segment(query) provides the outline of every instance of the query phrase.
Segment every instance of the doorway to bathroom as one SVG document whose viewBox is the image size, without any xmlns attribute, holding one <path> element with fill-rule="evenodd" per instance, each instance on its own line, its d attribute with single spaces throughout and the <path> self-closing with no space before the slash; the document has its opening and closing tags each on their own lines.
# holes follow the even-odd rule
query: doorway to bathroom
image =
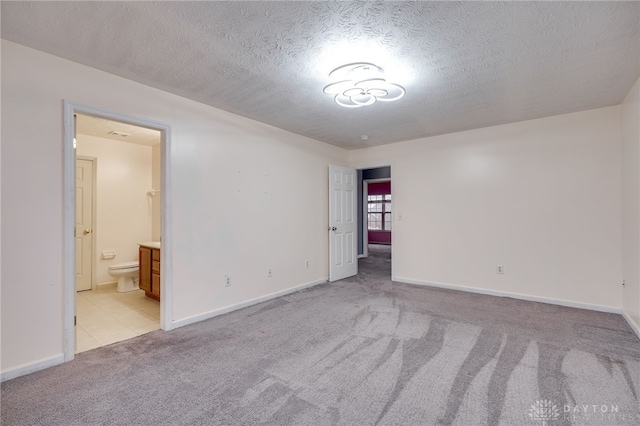
<svg viewBox="0 0 640 426">
<path fill-rule="evenodd" d="M 169 128 L 162 124 L 94 109 L 65 102 L 65 231 L 65 262 L 65 359 L 70 360 L 77 353 L 131 338 L 158 329 L 170 329 L 170 322 L 167 318 L 171 301 L 170 284 L 170 251 L 165 247 L 170 240 L 169 229 L 165 212 L 170 192 L 165 190 L 168 179 L 168 163 L 167 152 Z M 155 249 L 153 271 L 140 271 L 139 251 Z M 147 272 L 154 275 L 154 288 L 146 287 L 140 290 L 139 277 Z"/>
<path fill-rule="evenodd" d="M 139 287 L 138 243 L 160 244 L 160 179 L 161 135 L 159 131 L 90 115 L 75 114 L 76 158 L 76 287 L 78 291 L 76 299 L 76 353 L 128 339 L 160 328 L 160 301 L 148 297 Z"/>
</svg>

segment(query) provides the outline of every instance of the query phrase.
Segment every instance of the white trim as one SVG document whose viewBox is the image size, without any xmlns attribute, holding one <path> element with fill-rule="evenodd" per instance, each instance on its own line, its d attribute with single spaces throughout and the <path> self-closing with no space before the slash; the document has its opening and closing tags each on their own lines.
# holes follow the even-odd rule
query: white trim
<svg viewBox="0 0 640 426">
<path fill-rule="evenodd" d="M 65 357 L 63 353 L 55 356 L 43 359 L 32 363 L 24 364 L 17 366 L 1 373 L 0 378 L 2 382 L 42 370 L 61 364 L 65 362 Z"/>
<path fill-rule="evenodd" d="M 303 284 L 287 289 L 279 291 L 233 305 L 221 308 L 172 322 L 173 328 L 177 328 L 202 321 L 208 319 L 247 307 L 266 301 L 287 295 L 293 293 L 321 284 L 328 282 L 328 277 L 315 281 Z"/>
<path fill-rule="evenodd" d="M 633 319 L 626 311 L 622 310 L 622 315 L 630 326 L 639 339 L 640 339 L 640 325 L 636 323 Z"/>
<path fill-rule="evenodd" d="M 362 234 L 362 257 L 367 258 L 369 257 L 369 253 L 368 246 L 369 243 L 368 238 L 368 203 L 369 181 L 362 179 L 362 197 L 361 201 L 362 209 L 362 215 L 361 220 L 360 227 Z M 357 170 L 361 172 L 363 170 Z"/>
<path fill-rule="evenodd" d="M 74 359 L 76 338 L 75 331 L 76 291 L 75 276 L 75 246 L 74 242 L 75 214 L 75 151 L 73 147 L 73 140 L 75 133 L 74 113 L 75 109 L 74 105 L 64 100 L 63 168 L 63 203 L 64 207 L 63 222 L 63 349 L 63 358 L 65 362 Z"/>
<path fill-rule="evenodd" d="M 163 191 L 161 202 L 161 233 L 162 247 L 161 278 L 160 325 L 162 330 L 170 330 L 174 328 L 172 320 L 173 310 L 173 253 L 171 241 L 173 241 L 172 232 L 172 191 L 171 178 L 172 174 L 171 161 L 171 127 L 163 125 L 161 132 L 161 187 Z"/>
<path fill-rule="evenodd" d="M 376 178 L 372 179 L 363 179 L 363 182 L 371 183 L 375 183 L 390 182 L 391 180 L 391 178 Z M 367 170 L 370 168 L 365 168 L 367 169 L 356 169 L 359 170 Z M 389 166 L 382 166 L 385 167 L 391 167 Z"/>
<path fill-rule="evenodd" d="M 551 299 L 490 290 L 480 289 L 440 283 L 434 283 L 404 278 L 399 278 L 394 281 L 410 284 L 449 289 L 496 296 L 501 297 L 511 297 L 516 299 L 540 302 L 591 310 L 614 313 L 621 313 L 636 334 L 640 339 L 640 328 L 626 312 L 617 308 Z M 305 284 L 240 303 L 181 320 L 172 323 L 172 328 L 176 328 L 199 322 L 211 318 L 289 294 L 327 282 L 328 277 L 323 279 Z M 1 373 L 0 378 L 2 382 L 58 365 L 66 361 L 63 353 L 34 363 L 24 364 Z"/>
<path fill-rule="evenodd" d="M 410 284 L 441 288 L 455 290 L 501 297 L 507 297 L 522 300 L 545 303 L 576 308 L 611 313 L 622 314 L 621 308 L 570 301 L 565 300 L 541 297 L 501 291 L 478 288 L 442 283 L 423 281 L 400 277 L 396 277 L 394 281 Z"/>
<path fill-rule="evenodd" d="M 391 182 L 391 178 L 378 178 L 374 179 L 363 179 L 363 201 L 362 199 L 363 207 L 363 227 L 362 225 L 363 233 L 363 253 L 367 255 L 364 257 L 369 257 L 368 248 L 369 243 L 368 234 L 368 197 L 369 193 L 368 188 L 370 183 L 374 183 Z M 386 230 L 382 230 L 382 232 L 390 232 L 392 235 L 393 240 L 393 230 L 390 231 Z M 392 205 L 392 221 L 393 219 L 394 203 Z M 390 167 L 390 177 L 391 175 L 391 166 L 382 166 L 385 167 Z M 388 244 L 392 246 L 392 241 Z M 380 232 L 379 230 L 374 232 Z M 363 169 L 357 169 L 360 170 L 365 170 Z M 392 264 L 393 267 L 393 261 Z"/>
<path fill-rule="evenodd" d="M 63 244 L 63 295 L 64 361 L 74 360 L 76 339 L 74 321 L 76 305 L 75 272 L 75 245 L 73 236 L 75 208 L 75 161 L 76 155 L 73 145 L 73 139 L 75 135 L 74 114 L 78 113 L 107 119 L 161 131 L 162 168 L 162 187 L 163 191 L 161 215 L 163 247 L 163 261 L 161 265 L 161 277 L 162 281 L 160 311 L 160 325 L 163 330 L 172 330 L 172 303 L 173 299 L 172 280 L 172 256 L 171 243 L 172 239 L 171 214 L 170 208 L 172 195 L 171 181 L 170 150 L 171 128 L 166 124 L 147 119 L 139 118 L 112 112 L 64 100 L 63 107 L 64 130 L 63 137 L 63 181 L 64 193 Z"/>
</svg>

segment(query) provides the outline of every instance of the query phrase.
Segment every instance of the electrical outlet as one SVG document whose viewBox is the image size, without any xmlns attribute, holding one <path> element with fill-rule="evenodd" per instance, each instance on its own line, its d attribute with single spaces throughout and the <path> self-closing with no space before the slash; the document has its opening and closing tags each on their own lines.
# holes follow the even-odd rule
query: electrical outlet
<svg viewBox="0 0 640 426">
<path fill-rule="evenodd" d="M 496 273 L 499 274 L 504 274 L 504 270 L 503 265 L 497 265 L 496 268 Z"/>
<path fill-rule="evenodd" d="M 305 260 L 305 268 L 308 269 L 309 267 L 309 260 Z"/>
<path fill-rule="evenodd" d="M 230 276 L 229 275 L 225 275 L 225 287 L 227 287 L 231 286 Z"/>
<path fill-rule="evenodd" d="M 272 268 L 267 268 L 267 277 L 272 277 Z"/>
</svg>

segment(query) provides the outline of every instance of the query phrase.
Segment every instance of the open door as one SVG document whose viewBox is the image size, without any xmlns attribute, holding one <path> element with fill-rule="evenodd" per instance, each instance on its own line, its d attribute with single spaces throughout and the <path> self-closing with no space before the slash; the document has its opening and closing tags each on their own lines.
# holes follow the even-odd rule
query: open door
<svg viewBox="0 0 640 426">
<path fill-rule="evenodd" d="M 331 282 L 356 275 L 358 271 L 357 256 L 357 233 L 356 200 L 357 193 L 356 182 L 356 170 L 339 166 L 329 165 L 329 231 L 330 237 L 329 241 L 330 251 L 329 280 Z"/>
<path fill-rule="evenodd" d="M 76 195 L 75 234 L 76 248 L 75 252 L 76 258 L 76 291 L 92 290 L 93 227 L 93 218 L 94 214 L 93 209 L 94 163 L 91 159 L 77 158 L 76 163 Z"/>
</svg>

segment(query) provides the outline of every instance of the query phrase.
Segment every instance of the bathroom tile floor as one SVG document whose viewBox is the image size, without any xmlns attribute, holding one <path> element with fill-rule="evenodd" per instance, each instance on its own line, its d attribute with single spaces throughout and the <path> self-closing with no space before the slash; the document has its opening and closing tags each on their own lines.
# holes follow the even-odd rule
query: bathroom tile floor
<svg viewBox="0 0 640 426">
<path fill-rule="evenodd" d="M 156 330 L 160 328 L 160 306 L 159 302 L 145 296 L 144 291 L 140 290 L 126 293 L 117 293 L 115 284 L 101 286 L 96 290 L 77 292 L 76 305 L 77 324 L 76 331 L 76 353 L 82 352 L 141 335 Z"/>
</svg>

